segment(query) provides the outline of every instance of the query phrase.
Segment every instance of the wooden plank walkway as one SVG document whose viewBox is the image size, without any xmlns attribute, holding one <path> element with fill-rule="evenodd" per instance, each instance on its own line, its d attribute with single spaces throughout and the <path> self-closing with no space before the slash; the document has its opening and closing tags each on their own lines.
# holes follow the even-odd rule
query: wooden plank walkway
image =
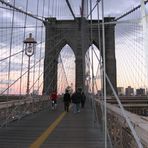
<svg viewBox="0 0 148 148">
<path fill-rule="evenodd" d="M 61 121 L 53 131 L 48 135 L 46 140 L 42 143 L 42 145 L 37 147 L 46 148 L 103 148 L 104 146 L 104 140 L 103 136 L 104 134 L 102 133 L 101 126 L 94 127 L 93 124 L 93 120 L 92 111 L 91 107 L 87 104 L 84 110 L 82 108 L 80 113 L 73 114 L 72 109 L 67 113 L 66 114 Z M 13 122 L 6 128 L 4 128 L 0 129 L 0 148 L 25 148 L 30 147 L 31 144 L 36 141 L 39 136 L 43 134 L 43 132 L 47 130 L 54 121 L 62 114 L 63 110 L 63 104 L 59 103 L 57 108 L 55 111 L 49 110 L 42 111 L 38 113 L 36 113 L 24 118 L 23 120 Z"/>
</svg>

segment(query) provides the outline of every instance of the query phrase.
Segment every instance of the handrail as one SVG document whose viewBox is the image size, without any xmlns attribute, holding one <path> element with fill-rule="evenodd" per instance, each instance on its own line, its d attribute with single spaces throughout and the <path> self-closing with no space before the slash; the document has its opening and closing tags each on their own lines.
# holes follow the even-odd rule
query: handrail
<svg viewBox="0 0 148 148">
<path fill-rule="evenodd" d="M 134 129 L 144 145 L 148 145 L 148 140 L 147 142 L 148 136 L 148 117 L 146 117 L 140 116 L 125 110 L 125 112 L 128 117 L 129 118 L 130 118 L 132 125 L 134 128 Z M 126 124 L 125 126 L 127 126 L 127 123 L 125 121 L 125 119 L 122 112 L 120 108 L 116 106 L 109 103 L 107 103 L 107 108 L 108 114 L 110 111 L 112 115 L 113 113 L 113 115 L 118 117 L 118 119 L 120 118 L 121 120 L 117 120 L 123 124 Z M 97 101 L 100 105 L 101 101 L 97 99 L 96 99 L 96 103 Z"/>
<path fill-rule="evenodd" d="M 132 133 L 137 144 L 139 148 L 143 148 L 142 144 L 141 143 L 140 139 L 137 134 L 130 120 L 129 119 L 129 118 L 126 113 L 126 112 L 123 107 L 123 105 L 122 105 L 120 100 L 114 88 L 113 87 L 113 86 L 107 74 L 105 75 L 107 76 L 105 76 L 110 86 L 117 101 L 119 105 L 123 115 Z"/>
</svg>

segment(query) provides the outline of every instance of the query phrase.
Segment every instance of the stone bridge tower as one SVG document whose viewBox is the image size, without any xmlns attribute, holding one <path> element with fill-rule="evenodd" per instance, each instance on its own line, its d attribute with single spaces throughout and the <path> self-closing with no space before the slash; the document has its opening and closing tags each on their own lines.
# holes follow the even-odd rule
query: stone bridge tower
<svg viewBox="0 0 148 148">
<path fill-rule="evenodd" d="M 92 44 L 90 40 L 90 21 L 85 19 L 86 18 L 76 18 L 76 20 L 56 20 L 56 18 L 46 18 L 45 24 L 46 32 L 45 50 L 44 69 L 44 78 L 43 93 L 49 95 L 52 91 L 56 91 L 57 87 L 57 71 L 58 57 L 60 52 L 63 47 L 67 44 L 71 47 L 75 55 L 76 73 L 76 88 L 80 87 L 84 89 L 85 81 L 85 54 L 91 45 Z M 106 71 L 114 87 L 116 88 L 116 69 L 115 48 L 115 44 L 114 29 L 115 25 L 113 24 L 108 24 L 106 25 L 105 26 L 105 35 L 106 57 Z M 94 45 L 99 49 L 98 28 L 98 21 L 93 19 L 92 24 L 92 40 Z M 107 93 L 108 95 L 112 94 L 112 92 L 108 84 L 107 85 Z M 109 22 L 113 20 L 115 18 L 108 17 L 110 18 L 105 18 L 105 22 Z M 102 29 L 100 29 L 100 34 L 102 34 Z M 100 38 L 101 42 L 102 44 L 102 38 Z"/>
</svg>

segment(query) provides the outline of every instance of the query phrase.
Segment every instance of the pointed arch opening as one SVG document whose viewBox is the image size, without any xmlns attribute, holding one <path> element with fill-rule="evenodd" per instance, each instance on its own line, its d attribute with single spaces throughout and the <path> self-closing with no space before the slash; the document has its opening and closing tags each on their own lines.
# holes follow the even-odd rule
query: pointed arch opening
<svg viewBox="0 0 148 148">
<path fill-rule="evenodd" d="M 92 92 L 93 86 L 91 85 L 94 85 L 94 90 L 95 93 L 99 93 L 100 92 L 102 88 L 100 87 L 102 87 L 101 82 L 102 73 L 100 69 L 101 69 L 101 62 L 102 64 L 101 60 L 102 60 L 100 51 L 99 50 L 93 43 L 88 49 L 86 52 L 85 57 L 85 69 L 86 77 L 85 82 L 86 88 L 88 92 Z M 92 78 L 94 78 L 94 84 L 92 82 Z"/>
<path fill-rule="evenodd" d="M 75 56 L 73 51 L 71 47 L 67 44 L 61 49 L 61 50 L 58 57 L 58 82 L 57 89 L 59 94 L 60 94 L 64 93 L 66 88 L 68 87 L 72 89 L 70 90 L 73 91 L 75 90 L 75 66 L 76 68 L 75 63 Z"/>
</svg>

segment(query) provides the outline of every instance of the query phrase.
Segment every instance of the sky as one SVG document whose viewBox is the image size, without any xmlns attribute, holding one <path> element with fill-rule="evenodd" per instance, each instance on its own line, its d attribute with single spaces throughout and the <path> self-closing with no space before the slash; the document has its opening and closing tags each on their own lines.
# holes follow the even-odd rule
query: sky
<svg viewBox="0 0 148 148">
<path fill-rule="evenodd" d="M 142 87 L 146 84 L 142 81 L 145 81 L 144 76 L 145 78 L 145 73 L 143 56 L 143 48 L 142 44 L 143 36 L 142 32 L 141 25 L 137 24 L 129 24 L 122 24 L 116 25 L 116 53 L 117 65 L 121 72 L 117 71 L 118 75 L 118 83 L 122 86 L 133 85 L 137 82 L 139 85 L 134 87 Z M 12 49 L 12 54 L 21 51 L 23 47 L 22 41 L 24 40 L 24 31 L 26 38 L 31 31 L 39 44 L 42 40 L 43 44 L 37 45 L 36 50 L 36 57 L 31 57 L 31 66 L 35 60 L 36 63 L 40 58 L 44 56 L 44 47 L 45 47 L 44 43 L 45 37 L 44 28 L 43 24 L 36 20 L 29 17 L 25 18 L 25 15 L 15 11 L 14 24 L 15 27 L 23 27 L 21 28 L 16 28 L 13 30 L 12 47 L 10 45 L 11 36 L 12 18 L 13 12 L 1 7 L 9 8 L 0 3 L 0 13 L 3 15 L 0 15 L 0 35 L 1 33 L 0 40 L 0 60 L 6 57 L 10 54 L 9 51 L 11 47 Z M 66 4 L 65 0 L 39 0 L 39 8 L 37 9 L 37 0 L 28 0 L 28 4 L 27 12 L 36 15 L 40 16 L 40 18 L 55 16 L 59 19 L 73 19 L 73 18 Z M 140 3 L 140 0 L 126 0 L 122 1 L 116 0 L 104 0 L 104 7 L 105 13 L 104 11 L 105 16 L 110 16 L 117 17 L 126 12 Z M 15 73 L 11 73 L 11 80 L 9 80 L 10 83 L 14 82 L 19 76 L 20 71 L 21 67 L 21 55 L 19 54 L 11 59 L 11 71 Z M 8 84 L 8 66 L 9 60 L 5 60 L 7 61 L 0 62 L 0 80 L 2 91 Z M 70 3 L 77 18 L 80 16 L 80 10 L 81 0 L 69 0 Z M 26 9 L 26 0 L 20 1 L 21 0 L 16 0 L 16 7 L 17 7 L 25 11 Z M 28 57 L 24 55 L 23 69 L 24 73 L 27 69 Z M 136 12 L 129 16 L 124 19 L 133 19 L 140 15 L 140 11 L 136 11 Z M 43 71 L 43 65 L 37 64 L 39 66 L 34 70 L 37 74 L 39 70 L 41 75 Z M 94 10 L 93 15 L 93 19 L 97 19 L 97 12 L 98 11 Z M 61 54 L 69 52 L 72 56 L 71 50 L 67 51 L 66 46 L 65 51 L 63 49 Z M 138 65 L 126 68 L 126 65 L 135 65 L 134 62 Z M 92 0 L 93 6 L 94 6 L 97 0 Z M 37 22 L 38 29 L 36 33 L 35 26 Z M 23 28 L 25 23 L 26 18 L 26 24 L 27 28 L 25 29 Z M 26 74 L 23 81 L 25 82 L 27 78 Z M 23 92 L 27 88 L 25 83 Z M 126 69 L 129 71 L 131 76 L 128 75 Z M 10 0 L 10 2 L 12 5 L 14 0 Z M 132 83 L 128 83 L 132 77 Z M 135 72 L 134 79 L 132 76 Z M 124 80 L 127 75 L 128 79 Z M 74 57 L 70 60 L 74 61 Z M 140 69 L 141 72 L 136 72 Z M 31 74 L 32 79 L 34 74 Z M 12 93 L 15 90 L 11 89 Z M 73 80 L 74 78 L 74 71 L 73 74 Z M 126 48 L 129 48 L 126 52 Z M 125 61 L 129 61 L 126 64 Z M 97 60 L 95 64 L 97 65 Z M 142 85 L 138 83 L 143 83 Z M 33 73 L 33 70 L 30 72 Z M 128 53 L 130 53 L 131 57 Z M 123 42 L 126 41 L 126 43 Z"/>
<path fill-rule="evenodd" d="M 42 16 L 42 12 L 44 4 L 45 4 L 44 10 L 44 16 L 54 16 L 52 15 L 60 16 L 60 14 L 62 18 L 67 16 L 67 17 L 71 15 L 66 3 L 65 0 L 45 0 L 45 3 L 44 2 L 43 4 L 44 0 L 39 0 L 39 11 L 38 9 L 39 16 Z M 115 16 L 119 15 L 128 10 L 139 4 L 140 4 L 140 0 L 125 0 L 121 2 L 122 1 L 116 0 L 104 0 L 104 4 L 105 16 L 112 15 L 110 16 Z M 81 0 L 69 0 L 69 1 L 76 16 L 79 16 L 80 14 L 80 10 Z M 28 12 L 33 13 L 31 14 L 36 14 L 37 12 L 37 0 L 28 0 L 28 4 L 29 2 L 28 8 Z M 19 1 L 21 0 L 16 0 L 16 6 L 21 9 L 24 10 L 26 9 L 26 2 L 27 0 Z M 93 7 L 96 3 L 96 0 L 92 0 L 92 3 Z M 9 0 L 11 4 L 12 2 L 13 4 L 13 0 Z M 86 3 L 87 0 L 85 0 Z M 95 14 L 94 15 L 95 17 Z"/>
</svg>

